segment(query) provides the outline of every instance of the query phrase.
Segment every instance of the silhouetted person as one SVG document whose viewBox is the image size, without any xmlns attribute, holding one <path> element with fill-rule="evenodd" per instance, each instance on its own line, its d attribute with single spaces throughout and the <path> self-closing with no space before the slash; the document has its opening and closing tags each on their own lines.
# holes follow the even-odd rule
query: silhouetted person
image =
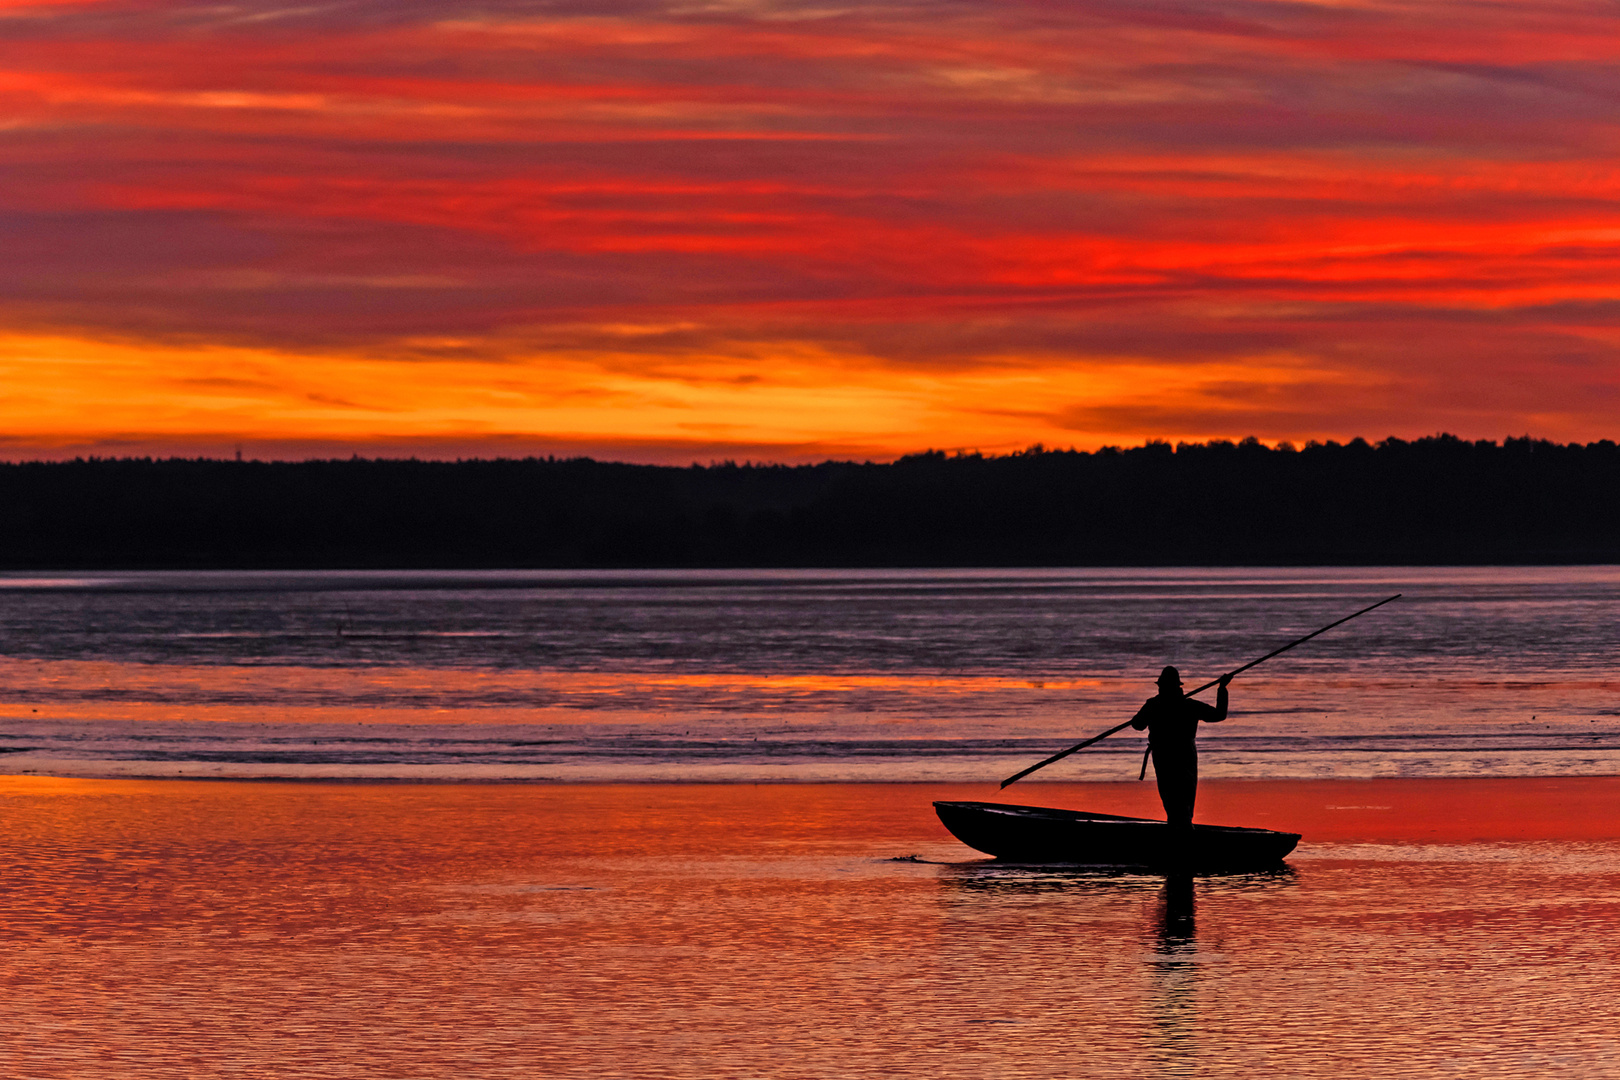
<svg viewBox="0 0 1620 1080">
<path fill-rule="evenodd" d="M 1175 828 L 1190 829 L 1194 810 L 1197 784 L 1197 761 L 1196 738 L 1199 722 L 1218 723 L 1227 717 L 1230 674 L 1220 677 L 1217 703 L 1213 706 L 1184 696 L 1178 669 L 1167 665 L 1158 678 L 1159 693 L 1144 704 L 1130 723 L 1136 730 L 1147 729 L 1159 794 L 1169 822 Z"/>
</svg>

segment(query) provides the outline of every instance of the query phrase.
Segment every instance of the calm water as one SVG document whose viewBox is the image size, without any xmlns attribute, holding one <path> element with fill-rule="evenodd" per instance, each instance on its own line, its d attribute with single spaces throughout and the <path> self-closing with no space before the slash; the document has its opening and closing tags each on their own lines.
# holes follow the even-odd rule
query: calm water
<svg viewBox="0 0 1620 1080">
<path fill-rule="evenodd" d="M 330 574 L 113 575 L 6 579 L 0 591 L 0 735 L 0 955 L 0 1076 L 26 1078 L 709 1078 L 1619 1077 L 1620 677 L 1614 672 L 1620 569 L 1478 570 L 380 575 Z M 1233 720 L 1203 735 L 1205 776 L 1201 818 L 1305 833 L 1285 871 L 1183 880 L 994 866 L 947 837 L 929 810 L 932 798 L 994 798 L 996 778 L 1130 714 L 1167 661 L 1197 682 L 1396 590 L 1407 597 L 1237 681 Z M 1053 767 L 1051 782 L 1007 792 L 1027 802 L 1156 815 L 1153 784 L 1133 783 L 1140 743 L 1124 740 Z M 94 775 L 575 780 L 568 784 L 256 784 L 26 776 L 27 772 Z M 799 779 L 795 784 L 601 784 L 594 781 Z M 833 784 L 829 778 L 961 782 Z"/>
<path fill-rule="evenodd" d="M 1219 819 L 1290 821 L 1307 835 L 1285 872 L 1182 880 L 998 867 L 973 858 L 934 823 L 928 800 L 976 792 L 931 785 L 327 785 L 11 778 L 0 780 L 0 970 L 9 994 L 0 1018 L 0 1075 L 22 1078 L 211 1078 L 866 1077 L 984 1078 L 1620 1076 L 1620 1036 L 1612 1012 L 1620 981 L 1620 779 L 1215 783 L 1206 796 Z M 1131 811 L 1148 785 L 1044 786 L 1049 801 Z"/>
<path fill-rule="evenodd" d="M 1231 722 L 1203 733 L 1204 775 L 1235 777 L 1572 775 L 1620 773 L 1620 567 L 1589 568 L 402 573 L 226 573 L 0 577 L 0 749 L 8 772 L 94 776 L 216 776 L 574 780 L 985 780 L 999 777 L 1131 715 L 1164 663 L 1178 663 L 1192 685 L 1395 591 L 1406 596 L 1238 679 Z M 1135 774 L 1140 736 L 1121 736 L 1051 769 L 1051 779 L 1116 779 Z"/>
</svg>

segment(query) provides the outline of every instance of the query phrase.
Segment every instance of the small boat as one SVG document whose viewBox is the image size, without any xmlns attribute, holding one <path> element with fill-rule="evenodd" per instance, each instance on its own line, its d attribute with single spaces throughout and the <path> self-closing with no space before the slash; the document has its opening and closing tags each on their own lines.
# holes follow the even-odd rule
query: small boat
<svg viewBox="0 0 1620 1080">
<path fill-rule="evenodd" d="M 1175 835 L 1164 821 L 1068 810 L 976 802 L 937 801 L 933 804 L 943 825 L 964 844 L 1008 862 L 1230 870 L 1261 869 L 1278 865 L 1297 845 L 1301 835 L 1254 828 L 1194 824 L 1190 834 Z"/>
</svg>

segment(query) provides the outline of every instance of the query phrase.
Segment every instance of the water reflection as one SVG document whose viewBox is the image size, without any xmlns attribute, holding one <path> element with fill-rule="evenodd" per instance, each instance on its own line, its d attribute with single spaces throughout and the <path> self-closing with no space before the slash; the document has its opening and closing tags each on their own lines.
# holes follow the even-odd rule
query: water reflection
<svg viewBox="0 0 1620 1080">
<path fill-rule="evenodd" d="M 763 1076 L 837 1077 L 844 1080 L 1113 1080 L 1157 1077 L 1407 1078 L 1613 1076 L 1620 1051 L 1613 1018 L 1616 925 L 1620 925 L 1620 839 L 1590 839 L 1620 819 L 1620 779 L 1549 788 L 1545 780 L 1469 785 L 1347 786 L 1285 805 L 1432 804 L 1429 816 L 1376 813 L 1375 843 L 1314 843 L 1291 871 L 1194 879 L 988 863 L 934 865 L 957 851 L 925 809 L 932 798 L 963 798 L 955 789 L 865 785 L 301 785 L 13 780 L 0 781 L 0 977 L 9 991 L 0 1021 L 0 1076 L 214 1080 L 242 1077 L 594 1078 L 607 1072 L 666 1080 L 749 1080 Z M 1428 829 L 1473 790 L 1492 792 L 1466 826 L 1481 829 L 1557 797 L 1570 809 L 1551 839 L 1435 843 Z"/>
<path fill-rule="evenodd" d="M 1160 895 L 1158 926 L 1162 956 L 1173 956 L 1196 949 L 1196 909 L 1193 874 L 1178 873 L 1166 876 Z"/>
<path fill-rule="evenodd" d="M 1100 889 L 1116 892 L 1140 892 L 1153 886 L 1159 878 L 1140 872 L 1107 867 L 1063 866 L 1011 863 L 998 860 L 978 860 L 940 865 L 940 881 L 950 889 L 967 892 L 1011 895 L 1053 892 L 1086 892 Z"/>
<path fill-rule="evenodd" d="M 1260 958 L 1242 956 L 1246 930 L 1256 919 L 1282 915 L 1277 903 L 1296 890 L 1297 876 L 1291 868 L 1235 874 L 1152 874 L 1103 868 L 1020 865 L 988 860 L 938 867 L 945 918 L 941 951 L 949 969 L 981 974 L 1001 966 L 1029 974 L 1026 984 L 998 974 L 997 992 L 1031 998 L 1036 985 L 1053 1011 L 1049 1023 L 1096 1030 L 1099 1014 L 1108 1015 L 1108 1038 L 1120 1040 L 1136 1057 L 1135 1075 L 1186 1077 L 1207 1072 L 1212 1045 L 1221 1045 L 1224 1003 L 1240 990 L 1230 981 Z"/>
<path fill-rule="evenodd" d="M 8 771 L 94 775 L 480 780 L 715 781 L 947 779 L 980 785 L 1072 742 L 1078 717 L 1128 716 L 1140 705 L 1144 678 L 1168 660 L 1199 669 L 1268 651 L 1289 628 L 1313 627 L 1365 597 L 1404 591 L 1410 598 L 1354 632 L 1328 634 L 1242 690 L 1241 721 L 1205 735 L 1205 778 L 1620 774 L 1612 656 L 1620 572 L 1609 566 L 1552 569 L 799 571 L 596 574 L 114 573 L 91 578 L 0 577 L 1 748 L 29 747 Z M 1134 774 L 1138 748 L 1127 739 L 1074 756 L 1046 778 L 1120 780 Z"/>
<path fill-rule="evenodd" d="M 1152 1009 L 1152 1048 L 1163 1076 L 1191 1076 L 1196 1070 L 1198 1020 L 1196 995 L 1199 979 L 1195 886 L 1192 874 L 1175 874 L 1165 877 L 1157 907 L 1154 931 L 1156 949 L 1149 953 L 1149 966 L 1157 996 Z"/>
<path fill-rule="evenodd" d="M 1166 904 L 1167 892 L 1172 882 L 1186 882 L 1187 905 L 1191 905 L 1194 883 L 1211 894 L 1224 894 L 1290 885 L 1296 880 L 1296 870 L 1286 863 L 1266 870 L 1234 872 L 1207 871 L 1170 875 L 1116 867 L 1014 863 L 991 859 L 939 864 L 939 880 L 951 890 L 993 893 L 1098 892 L 1111 895 L 1152 893 L 1161 902 L 1157 910 L 1181 912 L 1184 906 Z"/>
</svg>

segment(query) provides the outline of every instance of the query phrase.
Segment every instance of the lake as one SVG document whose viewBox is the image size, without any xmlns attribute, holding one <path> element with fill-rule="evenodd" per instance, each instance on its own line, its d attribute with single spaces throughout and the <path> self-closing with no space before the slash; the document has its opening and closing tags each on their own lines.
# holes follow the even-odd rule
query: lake
<svg viewBox="0 0 1620 1080">
<path fill-rule="evenodd" d="M 1620 771 L 1620 567 L 1480 568 L 353 573 L 116 573 L 0 576 L 0 746 L 9 772 L 40 775 L 579 781 L 977 781 L 998 778 L 1132 715 L 1164 664 L 1179 664 L 1190 687 L 1397 591 L 1404 597 L 1241 676 L 1233 686 L 1233 719 L 1201 735 L 1204 776 L 1236 778 L 1613 774 Z M 1042 779 L 1119 779 L 1135 775 L 1142 737 L 1130 732 L 1053 766 Z"/>
<path fill-rule="evenodd" d="M 0 1020 L 0 1074 L 24 1078 L 179 1078 L 886 1077 L 1620 1077 L 1614 956 L 1620 937 L 1619 569 L 1601 567 L 1432 569 L 92 574 L 0 577 L 0 933 L 9 1006 Z M 1169 662 L 1193 685 L 1396 591 L 1404 597 L 1238 678 L 1229 722 L 1203 730 L 1199 820 L 1303 832 L 1287 866 L 1264 873 L 1187 878 L 999 865 L 954 842 L 933 817 L 932 799 L 995 799 L 1157 817 L 1154 784 L 1137 782 L 1141 737 L 1122 734 L 1000 794 L 996 779 L 1131 715 Z"/>
<path fill-rule="evenodd" d="M 523 1078 L 1018 1078 L 1620 1076 L 1614 956 L 1620 937 L 1620 778 L 1213 781 L 1201 796 L 1210 819 L 1297 827 L 1306 837 L 1285 870 L 1187 879 L 994 865 L 950 840 L 931 815 L 930 799 L 978 797 L 978 786 L 917 784 L 564 785 L 232 783 L 0 778 L 0 967 L 9 997 L 0 1021 L 0 1074 L 21 1078 L 205 1080 L 228 1077 L 501 1080 Z M 1151 784 L 1032 785 L 1042 801 L 1129 813 L 1152 809 Z"/>
</svg>

